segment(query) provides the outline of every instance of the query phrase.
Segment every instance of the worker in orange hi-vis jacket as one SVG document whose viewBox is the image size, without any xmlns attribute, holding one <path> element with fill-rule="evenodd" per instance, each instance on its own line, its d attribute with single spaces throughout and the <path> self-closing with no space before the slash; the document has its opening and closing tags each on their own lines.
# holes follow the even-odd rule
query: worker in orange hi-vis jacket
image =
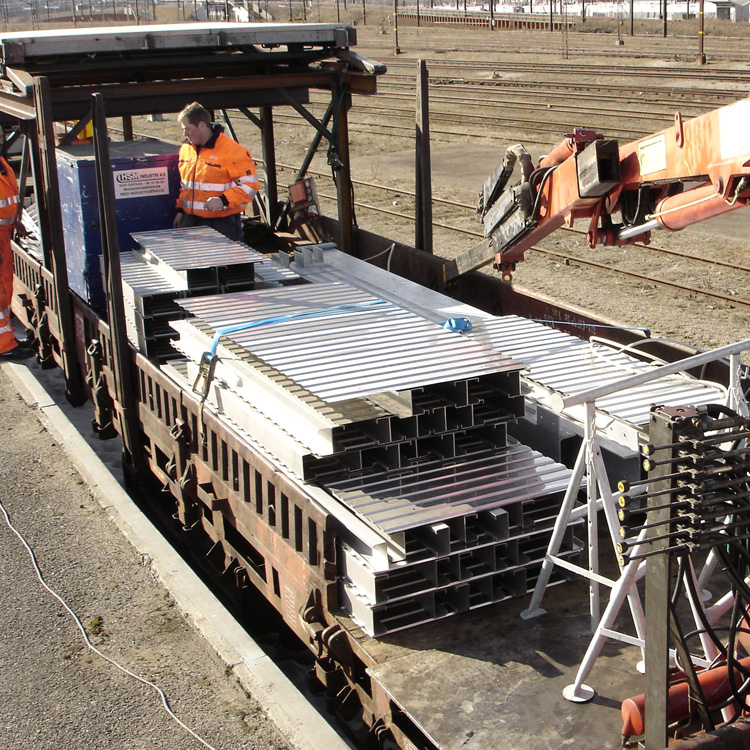
<svg viewBox="0 0 750 750">
<path fill-rule="evenodd" d="M 13 256 L 11 248 L 11 238 L 20 214 L 18 187 L 15 175 L 4 157 L 5 149 L 4 133 L 0 127 L 0 145 L 4 154 L 0 158 L 0 361 L 27 359 L 34 354 L 33 349 L 19 344 L 15 337 L 11 317 L 11 307 L 13 292 Z"/>
<path fill-rule="evenodd" d="M 210 226 L 233 240 L 242 240 L 241 215 L 259 190 L 259 181 L 254 163 L 249 151 L 225 134 L 223 126 L 217 123 L 212 123 L 210 113 L 197 102 L 193 102 L 179 113 L 178 120 L 182 126 L 186 141 L 179 149 L 179 168 L 181 179 L 181 190 L 173 225 L 175 228 L 202 225 Z"/>
</svg>

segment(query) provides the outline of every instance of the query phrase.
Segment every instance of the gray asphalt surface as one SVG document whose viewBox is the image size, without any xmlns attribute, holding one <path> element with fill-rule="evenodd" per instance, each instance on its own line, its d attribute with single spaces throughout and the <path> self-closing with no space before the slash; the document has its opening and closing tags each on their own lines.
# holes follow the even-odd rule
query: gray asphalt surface
<svg viewBox="0 0 750 750">
<path fill-rule="evenodd" d="M 129 669 L 161 686 L 177 716 L 217 750 L 288 747 L 270 720 L 186 620 L 148 568 L 102 510 L 63 451 L 16 392 L 5 373 L 0 368 L 0 500 L 36 554 L 44 578 L 76 612 L 97 648 Z M 4 750 L 92 750 L 96 749 L 135 750 L 159 748 L 190 750 L 205 747 L 168 716 L 156 691 L 128 677 L 89 650 L 71 616 L 40 584 L 27 552 L 0 514 L 0 683 L 0 747 Z"/>
</svg>

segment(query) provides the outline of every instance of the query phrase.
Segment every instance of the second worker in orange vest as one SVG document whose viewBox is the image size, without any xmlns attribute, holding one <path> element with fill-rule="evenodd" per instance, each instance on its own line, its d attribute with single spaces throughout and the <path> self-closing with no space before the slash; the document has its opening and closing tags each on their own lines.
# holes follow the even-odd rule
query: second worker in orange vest
<svg viewBox="0 0 750 750">
<path fill-rule="evenodd" d="M 196 101 L 181 111 L 178 117 L 187 142 L 181 146 L 179 153 L 179 168 L 181 179 L 181 189 L 174 224 L 174 228 L 201 225 L 209 225 L 234 240 L 242 240 L 241 215 L 259 190 L 259 182 L 255 166 L 249 151 L 223 133 L 223 126 L 211 122 L 210 113 Z"/>
<path fill-rule="evenodd" d="M 14 173 L 4 157 L 5 146 L 4 131 L 0 127 L 0 148 L 4 154 L 0 158 L 0 361 L 25 359 L 34 355 L 34 350 L 19 343 L 15 338 L 11 307 L 13 295 L 13 253 L 11 247 L 11 238 L 18 221 L 20 212 L 20 201 L 17 182 Z"/>
</svg>

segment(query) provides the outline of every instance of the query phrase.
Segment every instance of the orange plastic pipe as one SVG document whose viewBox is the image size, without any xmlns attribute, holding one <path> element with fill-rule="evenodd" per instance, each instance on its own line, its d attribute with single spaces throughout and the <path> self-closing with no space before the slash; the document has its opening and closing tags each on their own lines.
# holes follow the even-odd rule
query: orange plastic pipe
<svg viewBox="0 0 750 750">
<path fill-rule="evenodd" d="M 698 680 L 709 707 L 715 706 L 729 697 L 731 693 L 728 677 L 728 670 L 726 665 L 697 673 Z M 645 728 L 645 693 L 623 701 L 621 708 L 623 723 L 622 735 L 630 737 L 643 735 Z M 669 687 L 667 703 L 668 724 L 682 720 L 690 715 L 689 687 L 687 681 Z M 750 669 L 750 657 L 746 657 L 739 662 L 746 669 Z M 741 683 L 743 679 L 739 669 L 735 668 L 734 672 L 737 683 Z"/>
</svg>

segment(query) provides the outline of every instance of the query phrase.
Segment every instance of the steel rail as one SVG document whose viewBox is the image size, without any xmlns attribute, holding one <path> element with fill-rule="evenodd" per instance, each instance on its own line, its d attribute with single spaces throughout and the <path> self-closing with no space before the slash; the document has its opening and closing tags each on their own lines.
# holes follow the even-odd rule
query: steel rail
<svg viewBox="0 0 750 750">
<path fill-rule="evenodd" d="M 511 124 L 516 127 L 530 128 L 537 131 L 553 133 L 555 137 L 548 140 L 541 140 L 537 138 L 525 137 L 525 142 L 550 146 L 554 141 L 559 140 L 558 135 L 573 126 L 569 120 L 562 123 L 545 123 L 517 118 L 503 118 L 488 115 L 482 119 L 481 125 L 490 128 L 498 123 Z M 350 128 L 358 127 L 369 132 L 373 132 L 375 128 L 388 129 L 399 131 L 406 131 L 404 137 L 409 136 L 413 141 L 414 125 L 404 126 L 380 122 L 373 124 L 371 118 L 361 124 L 358 120 L 350 119 Z M 478 133 L 471 136 L 464 131 L 442 130 L 431 128 L 431 134 L 459 138 L 465 143 L 470 137 L 485 139 L 499 140 L 505 143 L 509 140 L 507 134 L 483 133 Z M 636 140 L 651 134 L 652 130 L 634 130 L 629 132 L 617 131 L 610 131 L 610 136 L 627 140 Z M 275 121 L 296 125 L 304 122 L 297 116 L 280 114 L 275 117 Z M 455 121 L 455 115 L 432 113 L 431 119 Z M 370 111 L 380 109 L 361 105 L 357 109 Z"/>
<path fill-rule="evenodd" d="M 702 262 L 714 266 L 725 267 L 734 270 L 750 273 L 750 266 L 714 258 L 708 258 L 683 251 L 649 245 L 639 242 L 628 245 L 628 247 L 634 247 L 649 251 L 655 251 L 664 254 L 670 255 L 688 260 Z M 562 227 L 561 229 L 567 232 L 583 235 L 587 234 L 586 230 L 577 229 L 573 227 Z"/>
<path fill-rule="evenodd" d="M 726 267 L 732 270 L 750 273 L 750 266 L 714 258 L 709 258 L 682 251 L 636 242 L 628 246 L 651 252 L 656 252 L 682 258 L 686 260 L 700 262 L 710 266 Z M 352 179 L 353 184 L 414 197 L 416 196 L 414 191 L 402 188 L 395 188 L 367 181 Z M 433 202 L 464 209 L 474 212 L 477 207 L 450 199 L 433 197 Z M 482 233 L 438 222 L 432 222 L 435 226 L 457 232 L 483 238 Z M 580 235 L 586 235 L 587 231 L 564 226 L 557 230 Z M 323 172 L 314 170 L 308 170 L 308 172 L 330 180 L 330 176 Z M 397 217 L 414 219 L 408 215 L 397 212 L 391 212 Z M 277 164 L 279 168 L 295 171 L 290 165 Z M 365 208 L 374 211 L 378 208 L 361 204 Z M 545 251 L 541 248 L 536 247 L 537 251 Z"/>
<path fill-rule="evenodd" d="M 634 50 L 630 52 L 618 52 L 618 58 L 625 59 L 640 59 L 647 56 L 665 61 L 672 60 L 677 57 L 686 62 L 695 60 L 695 52 L 683 48 L 675 48 L 649 51 L 643 50 Z M 517 53 L 522 54 L 526 52 L 541 56 L 548 55 L 560 56 L 561 49 L 554 44 L 544 48 L 529 46 L 522 46 L 517 48 Z M 588 57 L 599 55 L 604 56 L 608 54 L 608 50 L 597 49 L 569 48 L 567 53 L 571 57 Z M 719 61 L 729 63 L 743 61 L 742 55 L 738 53 L 733 55 L 714 50 L 708 53 L 713 62 Z M 376 51 L 375 56 L 379 59 L 384 58 L 392 48 L 386 50 L 385 54 L 381 51 Z M 369 54 L 373 53 L 374 48 L 370 47 Z M 387 48 L 378 48 L 382 50 Z"/>
<path fill-rule="evenodd" d="M 512 96 L 506 91 L 493 91 L 491 86 L 468 84 L 455 85 L 436 84 L 431 81 L 431 103 L 461 104 L 465 103 L 496 107 L 503 106 L 527 107 L 532 106 L 539 108 L 539 91 L 531 91 L 527 94 L 528 100 L 518 100 L 519 91 L 513 91 Z M 551 104 L 558 109 L 563 108 L 569 112 L 600 113 L 610 114 L 614 112 L 612 106 L 606 107 L 570 104 L 570 93 L 545 95 L 544 108 Z M 652 111 L 655 107 L 665 109 L 665 116 L 673 117 L 673 110 L 676 102 L 648 101 L 649 109 L 632 108 L 628 110 L 629 117 L 635 115 L 652 118 L 660 113 Z M 410 99 L 414 87 L 403 93 L 397 90 L 381 85 L 374 99 Z M 701 112 L 704 107 L 715 108 L 715 101 L 691 105 Z M 612 101 L 613 97 L 603 95 L 598 99 L 591 97 L 586 100 L 606 102 Z M 631 103 L 635 96 L 623 96 L 616 100 Z M 683 117 L 694 117 L 698 112 L 690 111 L 682 111 Z M 477 97 L 465 96 L 466 91 L 477 92 Z M 463 96 L 451 96 L 454 90 L 463 92 Z M 682 101 L 678 103 L 682 106 L 690 103 Z M 736 100 L 735 92 L 731 102 Z M 553 103 L 556 98 L 561 103 Z M 442 89 L 451 89 L 443 93 Z M 616 111 L 621 115 L 621 110 Z M 489 96 L 493 97 L 488 101 Z"/>
<path fill-rule="evenodd" d="M 599 269 L 608 272 L 614 273 L 676 289 L 735 304 L 750 306 L 750 301 L 740 297 L 736 297 L 718 292 L 714 292 L 683 284 L 622 269 L 615 268 L 609 265 L 574 256 L 568 253 L 560 253 L 535 246 L 530 249 L 536 252 Z"/>
<path fill-rule="evenodd" d="M 533 82 L 508 81 L 501 79 L 458 80 L 450 81 L 434 78 L 430 80 L 431 92 L 439 92 L 434 96 L 445 96 L 444 92 L 460 91 L 465 92 L 478 92 L 485 96 L 494 94 L 513 96 L 513 101 L 518 101 L 518 97 L 527 97 L 538 104 L 540 93 L 544 95 L 545 102 L 559 100 L 566 102 L 570 100 L 571 91 L 586 92 L 588 101 L 625 101 L 630 104 L 634 100 L 655 107 L 669 107 L 689 105 L 700 109 L 713 108 L 722 102 L 733 103 L 740 92 L 733 90 L 704 91 L 700 89 L 680 90 L 664 87 L 642 87 L 619 85 L 615 93 L 611 87 L 598 84 L 566 84 L 565 90 L 560 92 L 549 92 L 549 81 L 538 85 Z M 379 83 L 378 94 L 398 93 L 403 90 L 413 95 L 415 87 L 411 76 L 393 74 L 388 80 Z"/>
<path fill-rule="evenodd" d="M 350 121 L 350 125 L 359 126 L 371 133 L 385 135 L 384 131 L 397 131 L 386 135 L 402 138 L 407 138 L 413 142 L 414 126 L 409 126 L 386 124 L 379 124 L 375 127 L 383 129 L 379 132 L 373 128 L 372 123 L 359 123 Z M 465 142 L 470 142 L 466 133 L 439 129 L 430 127 L 431 136 L 440 136 L 439 140 L 453 144 L 458 138 Z M 500 134 L 484 133 L 474 135 L 473 139 L 489 140 L 507 143 L 508 137 Z M 548 147 L 552 144 L 550 139 L 526 137 L 524 142 Z M 291 116 L 278 115 L 273 119 L 278 123 L 284 123 L 292 125 L 303 124 L 298 120 L 292 120 Z M 355 127 L 349 128 L 354 131 Z M 290 117 L 287 121 L 285 117 Z"/>
<path fill-rule="evenodd" d="M 433 58 L 426 61 L 431 70 L 464 68 L 477 71 L 522 73 L 526 75 L 539 74 L 564 75 L 592 75 L 592 65 L 567 64 L 563 62 L 551 63 L 518 63 L 503 61 L 458 61 Z M 604 76 L 620 76 L 626 78 L 634 76 L 652 78 L 705 80 L 710 83 L 718 80 L 742 83 L 747 81 L 747 72 L 728 69 L 713 69 L 709 71 L 695 70 L 683 70 L 667 67 L 660 68 L 654 67 L 605 65 L 595 67 L 596 74 Z M 396 67 L 409 65 L 406 61 L 389 62 L 389 66 Z"/>
<path fill-rule="evenodd" d="M 695 294 L 733 304 L 737 304 L 750 307 L 750 301 L 743 298 L 710 291 L 668 280 L 613 267 L 606 264 L 593 261 L 566 253 L 560 253 L 536 246 L 532 246 L 529 250 L 546 255 L 593 268 L 608 273 L 620 275 L 670 288 L 682 292 Z M 414 217 L 403 213 L 355 201 L 356 207 L 375 212 L 414 222 Z M 437 222 L 433 222 L 433 226 L 479 238 L 483 238 L 482 233 Z M 333 200 L 334 196 L 319 192 L 321 197 Z"/>
<path fill-rule="evenodd" d="M 666 38 L 661 37 L 657 38 L 640 35 L 631 38 L 630 48 L 622 48 L 617 51 L 617 57 L 626 59 L 635 57 L 640 58 L 647 54 L 652 57 L 672 57 L 676 54 L 688 56 L 690 61 L 694 60 L 693 38 L 681 36 Z M 747 37 L 717 37 L 712 35 L 706 39 L 709 47 L 707 51 L 713 60 L 719 59 L 734 62 L 741 62 L 745 60 L 750 42 Z M 525 31 L 503 30 L 503 37 L 515 36 L 513 48 L 517 53 L 530 52 L 537 54 L 560 54 L 559 45 L 549 44 L 541 47 L 537 44 L 528 42 L 528 37 L 532 36 L 533 32 Z M 599 39 L 581 39 L 578 34 L 574 44 L 567 45 L 567 53 L 574 55 L 612 55 L 612 50 L 596 43 Z M 457 53 L 485 55 L 487 51 L 486 47 L 464 45 L 459 47 L 452 43 L 451 50 Z M 367 40 L 367 46 L 374 49 L 391 51 L 393 45 Z M 558 32 L 553 36 L 544 30 L 546 40 L 559 42 L 562 32 Z M 411 48 L 418 46 L 422 40 L 407 40 L 406 44 Z M 439 27 L 432 27 L 431 31 L 439 33 Z M 653 45 L 639 43 L 644 41 L 653 41 Z M 611 36 L 607 34 L 606 39 L 610 40 Z M 504 52 L 497 47 L 497 52 Z"/>
<path fill-rule="evenodd" d="M 541 109 L 547 112 L 553 111 L 558 114 L 605 116 L 615 117 L 621 115 L 621 110 L 614 111 L 610 108 L 547 103 L 541 107 L 538 101 L 521 102 L 511 98 L 506 99 L 481 97 L 452 97 L 431 93 L 430 98 L 432 118 L 455 117 L 455 113 L 444 114 L 435 108 L 436 104 L 454 106 L 472 105 L 475 109 L 486 108 L 496 108 L 537 111 Z M 670 106 L 667 112 L 651 112 L 644 110 L 628 109 L 628 119 L 647 120 L 651 128 L 649 132 L 653 132 L 655 123 L 662 118 L 666 127 L 674 123 L 674 106 Z M 360 103 L 360 107 L 371 111 L 378 108 L 377 102 L 391 99 L 401 102 L 413 102 L 413 92 L 400 93 L 380 90 L 369 102 Z M 414 108 L 398 109 L 387 105 L 387 113 L 401 113 L 414 119 Z M 488 114 L 471 114 L 463 112 L 462 119 L 485 120 Z M 684 118 L 692 118 L 703 112 L 680 110 Z M 708 109 L 713 109 L 715 105 L 707 105 Z M 321 105 L 321 101 L 313 104 Z"/>
</svg>

